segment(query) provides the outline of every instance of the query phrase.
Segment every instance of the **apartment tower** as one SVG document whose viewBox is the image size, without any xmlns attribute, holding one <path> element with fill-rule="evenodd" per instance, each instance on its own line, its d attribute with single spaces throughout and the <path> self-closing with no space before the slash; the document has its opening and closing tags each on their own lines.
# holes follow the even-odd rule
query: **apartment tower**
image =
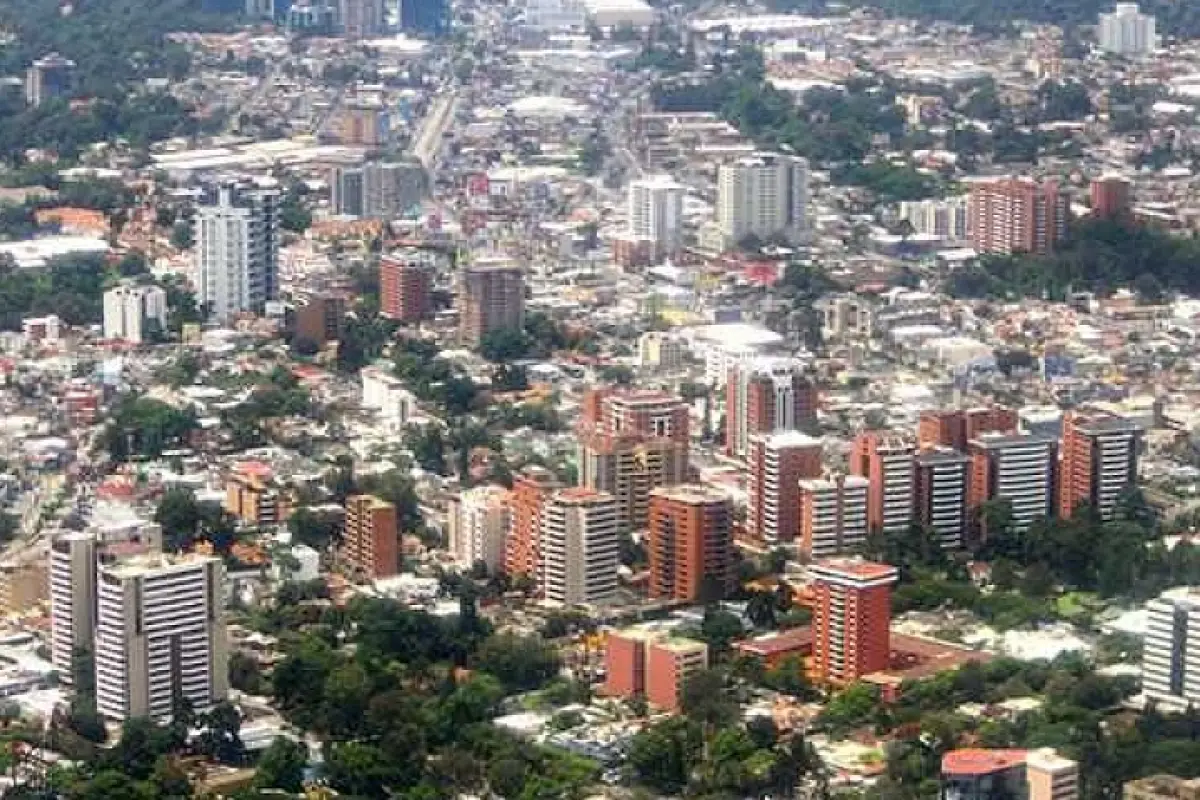
<svg viewBox="0 0 1200 800">
<path fill-rule="evenodd" d="M 656 175 L 635 180 L 630 183 L 628 194 L 628 208 L 629 232 L 632 237 L 652 243 L 656 258 L 677 253 L 682 245 L 682 224 L 685 187 L 666 175 Z"/>
<path fill-rule="evenodd" d="M 424 253 L 408 252 L 385 255 L 381 258 L 379 270 L 380 288 L 380 315 L 403 324 L 418 324 L 432 315 L 432 292 L 434 268 Z"/>
<path fill-rule="evenodd" d="M 195 217 L 199 287 L 198 298 L 215 320 L 225 323 L 244 312 L 261 312 L 267 302 L 278 298 L 279 194 L 276 180 L 259 179 L 252 183 L 223 182 L 217 187 L 215 193 L 197 207 Z"/>
<path fill-rule="evenodd" d="M 865 546 L 869 533 L 867 514 L 869 495 L 869 480 L 851 475 L 839 475 L 826 479 L 808 479 L 798 481 L 799 537 L 800 551 L 804 561 L 854 553 Z"/>
<path fill-rule="evenodd" d="M 558 490 L 548 498 L 542 511 L 541 545 L 542 567 L 542 595 L 547 602 L 564 606 L 609 604 L 615 600 L 618 583 L 620 519 L 617 501 L 612 495 L 582 487 Z"/>
<path fill-rule="evenodd" d="M 918 425 L 918 445 L 920 449 L 944 447 L 965 452 L 970 441 L 985 433 L 1015 433 L 1019 424 L 1016 410 L 1000 406 L 961 410 L 931 410 L 920 413 Z"/>
<path fill-rule="evenodd" d="M 1179 709 L 1200 704 L 1200 589 L 1193 587 L 1181 587 L 1168 590 L 1146 605 L 1148 619 L 1143 644 L 1142 677 L 1142 691 L 1147 698 L 1174 709 Z"/>
<path fill-rule="evenodd" d="M 724 596 L 735 580 L 733 546 L 733 508 L 731 499 L 723 492 L 696 483 L 656 489 L 650 492 L 649 524 L 647 546 L 650 574 L 649 597 L 689 602 L 714 600 Z"/>
<path fill-rule="evenodd" d="M 755 434 L 750 437 L 748 451 L 749 479 L 748 483 L 747 530 L 752 538 L 765 542 L 789 542 L 797 538 L 800 532 L 799 501 L 800 496 L 799 481 L 821 477 L 822 471 L 822 441 L 795 431 L 776 434 Z"/>
<path fill-rule="evenodd" d="M 913 519 L 914 446 L 908 437 L 880 431 L 867 431 L 856 436 L 850 458 L 850 473 L 868 479 L 869 485 L 867 520 L 869 529 L 873 531 L 898 531 L 906 529 Z"/>
<path fill-rule="evenodd" d="M 477 347 L 482 339 L 491 332 L 503 330 L 519 331 L 523 328 L 525 291 L 523 270 L 515 264 L 500 263 L 488 264 L 477 263 L 466 266 L 462 271 L 459 300 L 460 326 L 460 341 L 467 346 Z"/>
<path fill-rule="evenodd" d="M 948 448 L 938 448 L 917 453 L 914 464 L 914 492 L 915 520 L 936 533 L 943 548 L 957 549 L 965 545 L 968 532 L 968 493 L 971 459 L 962 452 Z"/>
<path fill-rule="evenodd" d="M 95 625 L 97 543 L 94 535 L 86 533 L 67 533 L 54 538 L 50 545 L 49 564 L 49 582 L 51 606 L 51 660 L 65 683 L 73 682 L 73 655 L 76 649 L 92 650 Z"/>
<path fill-rule="evenodd" d="M 399 570 L 399 537 L 397 511 L 394 505 L 373 495 L 355 495 L 347 498 L 345 528 L 343 536 L 342 559 L 351 571 L 369 580 L 385 578 L 395 575 Z"/>
<path fill-rule="evenodd" d="M 991 254 L 1031 253 L 1042 254 L 1051 252 L 1066 235 L 1068 212 L 1068 197 L 1059 191 L 1058 183 L 1051 181 L 1038 182 L 1028 178 L 1007 178 L 974 184 L 971 193 L 971 214 L 973 221 L 972 241 L 976 252 Z"/>
<path fill-rule="evenodd" d="M 798 429 L 815 420 L 818 401 L 817 389 L 798 363 L 789 358 L 757 357 L 730 368 L 726 385 L 726 451 L 730 456 L 745 457 L 750 437 L 756 434 L 768 434 Z"/>
<path fill-rule="evenodd" d="M 536 580 L 540 573 L 540 541 L 543 510 L 548 497 L 564 486 L 552 473 L 543 467 L 532 465 L 526 467 L 514 477 L 510 501 L 510 531 L 506 543 L 505 562 L 506 572 L 511 576 L 523 575 Z"/>
<path fill-rule="evenodd" d="M 1100 413 L 1083 413 L 1072 411 L 1064 415 L 1060 454 L 1058 515 L 1069 519 L 1080 505 L 1086 503 L 1105 519 L 1111 518 L 1121 497 L 1136 484 L 1141 430 L 1133 421 L 1115 415 Z"/>
<path fill-rule="evenodd" d="M 499 486 L 480 486 L 465 490 L 456 498 L 452 499 L 448 517 L 450 550 L 459 564 L 470 567 L 478 563 L 485 565 L 489 575 L 504 571 L 505 548 L 510 526 L 510 514 L 509 491 Z"/>
<path fill-rule="evenodd" d="M 890 590 L 897 577 L 897 570 L 889 565 L 867 562 L 857 557 L 821 560 L 810 567 L 814 597 L 813 633 L 813 665 L 816 675 L 821 682 L 838 686 L 848 685 L 869 674 L 887 669 L 890 665 Z"/>
<path fill-rule="evenodd" d="M 1021 434 L 985 434 L 970 443 L 971 472 L 969 486 L 969 507 L 973 511 L 986 502 L 997 499 L 1009 500 L 1012 511 L 1012 525 L 1019 530 L 1027 529 L 1034 520 L 1054 516 L 1057 466 L 1057 443 L 1052 438 Z"/>
<path fill-rule="evenodd" d="M 749 235 L 764 239 L 780 236 L 790 242 L 801 241 L 807 232 L 808 164 L 804 159 L 791 156 L 764 153 L 722 165 L 718 169 L 717 222 L 725 248 L 733 248 Z"/>
</svg>

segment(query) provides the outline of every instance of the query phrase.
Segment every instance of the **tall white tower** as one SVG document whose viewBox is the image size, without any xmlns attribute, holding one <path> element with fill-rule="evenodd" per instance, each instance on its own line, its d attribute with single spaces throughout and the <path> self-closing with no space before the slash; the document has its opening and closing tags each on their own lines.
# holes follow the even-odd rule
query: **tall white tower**
<svg viewBox="0 0 1200 800">
<path fill-rule="evenodd" d="M 763 239 L 780 236 L 793 243 L 802 240 L 807 231 L 808 163 L 802 158 L 777 154 L 760 154 L 720 166 L 718 173 L 718 199 L 717 220 L 725 247 L 732 247 L 749 234 Z"/>
<path fill-rule="evenodd" d="M 630 233 L 634 237 L 653 241 L 656 253 L 669 254 L 678 252 L 682 244 L 682 222 L 685 188 L 666 174 L 631 181 L 628 197 L 628 213 Z"/>
<path fill-rule="evenodd" d="M 1182 587 L 1166 591 L 1157 599 L 1147 604 L 1148 620 L 1143 644 L 1142 689 L 1146 697 L 1176 708 L 1200 703 L 1200 587 Z"/>
<path fill-rule="evenodd" d="M 542 584 L 546 601 L 563 605 L 604 604 L 613 602 L 617 589 L 617 571 L 619 567 L 619 528 L 620 518 L 617 500 L 613 495 L 581 487 L 560 490 L 550 497 L 542 511 L 541 526 Z"/>
<path fill-rule="evenodd" d="M 51 659 L 62 680 L 69 683 L 73 680 L 72 664 L 74 651 L 78 648 L 92 649 L 95 621 L 96 561 L 96 539 L 91 534 L 71 533 L 54 538 L 50 548 L 49 573 L 51 608 Z"/>
<path fill-rule="evenodd" d="M 1099 46 L 1106 53 L 1125 56 L 1143 56 L 1152 52 L 1157 48 L 1156 21 L 1153 16 L 1141 13 L 1136 3 L 1117 3 L 1114 12 L 1100 14 L 1097 33 Z"/>
<path fill-rule="evenodd" d="M 199 206 L 196 211 L 198 272 L 200 277 L 200 299 L 214 319 L 224 322 L 245 311 L 260 312 L 266 302 L 276 299 L 278 294 L 279 192 L 276 181 L 262 179 L 252 183 L 225 182 L 218 186 L 213 201 Z"/>
</svg>

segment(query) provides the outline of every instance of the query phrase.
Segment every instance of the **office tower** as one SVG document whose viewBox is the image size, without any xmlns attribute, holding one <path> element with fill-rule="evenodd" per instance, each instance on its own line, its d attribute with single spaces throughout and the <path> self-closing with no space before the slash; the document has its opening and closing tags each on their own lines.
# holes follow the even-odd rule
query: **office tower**
<svg viewBox="0 0 1200 800">
<path fill-rule="evenodd" d="M 263 179 L 253 184 L 226 182 L 217 187 L 216 195 L 197 207 L 195 216 L 197 232 L 197 256 L 200 287 L 199 298 L 212 318 L 225 324 L 244 311 L 260 312 L 267 301 L 276 300 L 278 290 L 279 192 L 275 180 Z"/>
<path fill-rule="evenodd" d="M 868 431 L 856 436 L 850 458 L 850 473 L 866 478 L 869 483 L 868 509 L 867 520 L 869 529 L 873 531 L 902 531 L 910 525 L 913 519 L 913 472 L 915 448 L 907 437 L 880 431 Z"/>
<path fill-rule="evenodd" d="M 1122 800 L 1200 800 L 1200 778 L 1186 779 L 1171 775 L 1161 774 L 1126 782 L 1122 787 Z"/>
<path fill-rule="evenodd" d="M 931 410 L 920 413 L 918 425 L 918 446 L 922 449 L 944 447 L 964 452 L 971 440 L 985 433 L 1015 433 L 1019 424 L 1016 410 L 1000 406 L 961 410 Z"/>
<path fill-rule="evenodd" d="M 1128 217 L 1132 211 L 1131 182 L 1122 176 L 1109 174 L 1095 179 L 1090 184 L 1090 202 L 1092 217 L 1096 219 L 1122 220 Z"/>
<path fill-rule="evenodd" d="M 897 570 L 889 565 L 864 561 L 859 558 L 840 558 L 820 561 L 810 567 L 814 599 L 812 632 L 813 638 L 813 668 L 820 682 L 841 686 L 849 684 L 868 674 L 887 669 L 890 665 L 890 588 L 897 578 Z"/>
<path fill-rule="evenodd" d="M 146 716 L 159 721 L 170 717 L 181 699 L 188 701 L 193 709 L 201 712 L 224 700 L 228 692 L 226 632 L 223 618 L 224 570 L 219 558 L 191 556 L 176 559 L 157 554 L 99 566 L 97 584 L 96 647 L 95 651 L 97 711 L 116 721 Z"/>
<path fill-rule="evenodd" d="M 74 82 L 75 62 L 65 58 L 56 53 L 52 53 L 42 58 L 35 60 L 26 71 L 24 88 L 26 103 L 31 106 L 38 106 L 50 99 L 69 96 Z"/>
<path fill-rule="evenodd" d="M 854 553 L 865 546 L 869 533 L 867 514 L 870 481 L 859 476 L 847 475 L 823 479 L 807 479 L 798 481 L 799 546 L 802 557 L 807 560 Z"/>
<path fill-rule="evenodd" d="M 696 483 L 654 489 L 650 495 L 647 547 L 650 575 L 649 597 L 653 598 L 693 602 L 721 599 L 735 582 L 733 544 L 733 508 L 731 499 L 723 492 Z"/>
<path fill-rule="evenodd" d="M 70 533 L 56 537 L 51 543 L 49 561 L 49 582 L 51 605 L 51 660 L 63 680 L 68 683 L 73 681 L 73 652 L 81 647 L 92 651 L 95 625 L 96 563 L 96 539 L 92 534 Z"/>
<path fill-rule="evenodd" d="M 606 671 L 605 695 L 622 698 L 643 697 L 653 706 L 674 713 L 680 710 L 683 687 L 687 678 L 708 667 L 708 648 L 704 643 L 645 628 L 631 628 L 610 633 L 607 638 L 605 655 Z"/>
<path fill-rule="evenodd" d="M 725 247 L 733 247 L 750 235 L 762 239 L 781 237 L 792 243 L 801 240 L 807 232 L 808 166 L 803 158 L 775 154 L 760 154 L 719 166 L 717 222 Z"/>
<path fill-rule="evenodd" d="M 969 443 L 968 453 L 972 460 L 969 486 L 970 510 L 978 509 L 983 503 L 997 499 L 1006 499 L 1011 505 L 1013 527 L 1018 530 L 1026 530 L 1035 519 L 1052 517 L 1054 511 L 1057 464 L 1057 443 L 1051 438 L 1019 434 L 986 434 Z M 980 531 L 986 538 L 988 532 Z"/>
<path fill-rule="evenodd" d="M 1142 677 L 1142 692 L 1148 698 L 1175 709 L 1200 703 L 1200 589 L 1193 587 L 1178 587 L 1167 591 L 1146 605 L 1148 619 L 1143 644 Z"/>
<path fill-rule="evenodd" d="M 682 222 L 685 187 L 666 175 L 656 175 L 650 177 L 637 179 L 631 182 L 628 191 L 628 208 L 629 232 L 632 237 L 652 242 L 656 256 L 669 255 L 678 252 L 682 245 Z"/>
<path fill-rule="evenodd" d="M 756 434 L 766 434 L 795 430 L 815 420 L 818 398 L 817 389 L 805 374 L 802 366 L 792 359 L 773 357 L 759 357 L 749 359 L 730 369 L 726 386 L 726 450 L 729 455 L 745 457 L 750 436 Z"/>
<path fill-rule="evenodd" d="M 1076 800 L 1079 796 L 1079 768 L 1076 762 L 1058 755 L 1052 748 L 1043 748 L 1027 752 L 1025 765 L 1028 794 L 1028 800 Z"/>
<path fill-rule="evenodd" d="M 548 498 L 542 511 L 541 528 L 542 585 L 543 597 L 548 602 L 561 605 L 603 605 L 615 601 L 618 582 L 617 575 L 619 564 L 619 514 L 616 499 L 612 495 L 580 487 L 559 490 Z"/>
<path fill-rule="evenodd" d="M 343 216 L 360 217 L 364 216 L 364 171 L 362 167 L 337 167 L 332 170 L 330 176 L 331 202 L 331 209 L 335 215 Z"/>
<path fill-rule="evenodd" d="M 1141 429 L 1130 420 L 1115 415 L 1100 413 L 1082 413 L 1073 411 L 1064 414 L 1060 454 L 1058 515 L 1069 519 L 1080 504 L 1087 503 L 1104 519 L 1111 518 L 1122 495 L 1135 486 L 1138 472 L 1138 457 L 1141 438 Z"/>
<path fill-rule="evenodd" d="M 321 292 L 301 296 L 298 300 L 294 313 L 293 332 L 296 340 L 311 343 L 318 346 L 341 339 L 344 332 L 347 308 L 345 295 L 337 292 Z"/>
<path fill-rule="evenodd" d="M 1132 57 L 1144 56 L 1153 52 L 1158 46 L 1155 17 L 1140 13 L 1137 3 L 1117 3 L 1113 12 L 1100 14 L 1097 30 L 1098 43 L 1102 51 L 1111 54 Z"/>
<path fill-rule="evenodd" d="M 970 220 L 970 203 L 967 194 L 948 198 L 901 202 L 898 211 L 898 219 L 910 223 L 913 233 L 961 241 L 969 238 L 971 229 Z"/>
<path fill-rule="evenodd" d="M 419 251 L 412 251 L 384 255 L 380 261 L 380 312 L 382 316 L 404 324 L 415 324 L 429 318 L 432 313 L 432 294 L 434 267 L 425 254 Z"/>
<path fill-rule="evenodd" d="M 384 31 L 385 19 L 383 0 L 339 0 L 339 12 L 338 16 L 339 26 L 343 35 L 348 38 L 355 39 L 367 38 L 380 35 Z"/>
<path fill-rule="evenodd" d="M 424 167 L 416 161 L 372 162 L 363 166 L 363 215 L 367 217 L 388 219 L 415 215 L 419 210 L 427 191 L 428 177 Z"/>
<path fill-rule="evenodd" d="M 540 466 L 532 465 L 526 467 L 514 477 L 510 501 L 510 530 L 506 545 L 505 560 L 506 572 L 511 576 L 523 575 L 536 580 L 541 569 L 540 543 L 543 509 L 548 498 L 564 486 L 554 474 Z"/>
<path fill-rule="evenodd" d="M 121 285 L 105 291 L 103 299 L 103 319 L 104 335 L 106 339 L 122 340 L 133 343 L 142 343 L 155 332 L 162 334 L 166 329 L 167 309 L 166 292 L 158 286 Z"/>
<path fill-rule="evenodd" d="M 504 262 L 492 264 L 477 263 L 466 266 L 462 271 L 459 295 L 459 324 L 460 342 L 475 348 L 487 334 L 502 330 L 519 331 L 523 328 L 525 292 L 523 269 L 514 264 Z"/>
<path fill-rule="evenodd" d="M 400 15 L 401 29 L 406 32 L 435 36 L 442 35 L 449 29 L 450 19 L 449 0 L 400 0 Z"/>
<path fill-rule="evenodd" d="M 504 571 L 505 546 L 510 526 L 510 515 L 509 492 L 501 486 L 480 486 L 465 490 L 456 498 L 452 500 L 448 517 L 450 551 L 461 565 L 468 567 L 481 563 L 485 565 L 490 576 Z"/>
<path fill-rule="evenodd" d="M 976 252 L 990 254 L 1008 254 L 1021 252 L 1039 254 L 1045 254 L 1054 250 L 1058 242 L 1065 237 L 1068 214 L 1068 197 L 1059 191 L 1058 183 L 1051 180 L 1038 182 L 1028 178 L 1006 178 L 974 184 L 971 193 L 971 217 L 973 221 L 972 243 Z"/>
<path fill-rule="evenodd" d="M 399 570 L 399 537 L 397 511 L 394 505 L 372 495 L 354 495 L 346 499 L 346 517 L 342 548 L 342 559 L 352 571 L 370 580 L 394 576 Z"/>
<path fill-rule="evenodd" d="M 944 548 L 960 548 L 965 544 L 968 531 L 968 493 L 971 459 L 962 452 L 947 448 L 939 448 L 921 451 L 916 455 L 914 465 L 914 520 L 935 532 Z"/>
<path fill-rule="evenodd" d="M 799 481 L 821 477 L 822 471 L 822 441 L 794 430 L 776 434 L 755 434 L 749 438 L 748 459 L 749 472 L 747 514 L 747 531 L 752 538 L 766 542 L 790 542 L 800 534 L 799 507 Z"/>
</svg>

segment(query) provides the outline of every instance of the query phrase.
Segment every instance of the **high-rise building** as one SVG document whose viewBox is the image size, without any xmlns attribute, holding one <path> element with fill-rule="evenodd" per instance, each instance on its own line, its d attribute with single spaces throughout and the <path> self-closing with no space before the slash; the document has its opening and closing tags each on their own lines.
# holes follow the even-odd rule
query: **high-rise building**
<svg viewBox="0 0 1200 800">
<path fill-rule="evenodd" d="M 969 486 L 969 507 L 973 511 L 986 502 L 997 499 L 1007 500 L 1011 506 L 1013 527 L 1018 530 L 1027 529 L 1034 520 L 1054 516 L 1057 466 L 1057 444 L 1052 438 L 1021 434 L 984 434 L 970 443 L 971 471 Z"/>
<path fill-rule="evenodd" d="M 779 357 L 756 357 L 730 368 L 726 388 L 726 450 L 728 454 L 741 457 L 746 455 L 750 437 L 755 434 L 766 434 L 795 430 L 815 420 L 818 397 L 817 389 L 800 364 L 792 359 Z"/>
<path fill-rule="evenodd" d="M 296 339 L 320 346 L 341 339 L 345 328 L 347 306 L 345 295 L 339 292 L 316 292 L 298 297 L 294 313 L 293 328 Z"/>
<path fill-rule="evenodd" d="M 342 559 L 352 571 L 369 580 L 381 579 L 395 575 L 399 570 L 399 539 L 397 511 L 395 505 L 372 495 L 353 495 L 346 499 L 346 516 L 342 548 Z"/>
<path fill-rule="evenodd" d="M 443 34 L 448 30 L 450 22 L 450 13 L 448 0 L 400 0 L 400 22 L 402 31 L 436 36 Z"/>
<path fill-rule="evenodd" d="M 914 445 L 907 437 L 880 431 L 868 431 L 856 436 L 850 457 L 850 473 L 866 478 L 869 483 L 867 514 L 868 528 L 873 531 L 903 531 L 913 520 Z"/>
<path fill-rule="evenodd" d="M 76 63 L 55 53 L 51 53 L 42 58 L 35 60 L 26 71 L 24 88 L 26 103 L 32 106 L 38 106 L 50 99 L 68 96 L 73 88 Z"/>
<path fill-rule="evenodd" d="M 976 252 L 994 254 L 1008 254 L 1020 252 L 1041 254 L 1050 253 L 1065 236 L 1068 216 L 1068 197 L 1059 191 L 1058 183 L 1051 180 L 1038 182 L 1028 178 L 1006 178 L 974 184 L 971 193 L 972 242 Z"/>
<path fill-rule="evenodd" d="M 364 169 L 360 167 L 337 167 L 332 170 L 330 175 L 331 209 L 334 214 L 341 216 L 360 217 L 364 216 Z"/>
<path fill-rule="evenodd" d="M 665 174 L 633 180 L 630 184 L 628 192 L 628 208 L 629 232 L 632 237 L 652 242 L 654 251 L 658 256 L 676 253 L 682 245 L 683 200 L 686 188 Z"/>
<path fill-rule="evenodd" d="M 1136 485 L 1141 429 L 1130 420 L 1112 414 L 1068 412 L 1064 416 L 1060 454 L 1058 515 L 1069 519 L 1080 504 L 1086 503 L 1104 519 L 1111 518 L 1122 495 Z"/>
<path fill-rule="evenodd" d="M 914 491 L 915 521 L 935 532 L 944 548 L 960 548 L 965 544 L 968 532 L 968 493 L 971 459 L 961 452 L 946 447 L 918 452 L 914 465 Z"/>
<path fill-rule="evenodd" d="M 469 567 L 482 562 L 490 575 L 505 571 L 505 547 L 510 527 L 510 514 L 509 491 L 500 486 L 478 486 L 464 491 L 452 501 L 448 515 L 449 541 L 450 550 L 459 564 Z"/>
<path fill-rule="evenodd" d="M 910 223 L 913 233 L 959 241 L 964 241 L 969 238 L 971 229 L 970 220 L 970 204 L 967 194 L 954 197 L 903 202 L 899 204 L 898 219 Z"/>
<path fill-rule="evenodd" d="M 428 181 L 424 167 L 415 161 L 391 162 L 372 161 L 361 166 L 336 168 L 331 175 L 332 202 L 334 214 L 380 219 L 392 219 L 406 216 L 419 208 L 426 194 Z M 347 138 L 356 138 L 355 134 L 349 134 Z"/>
<path fill-rule="evenodd" d="M 777 154 L 760 154 L 719 166 L 717 222 L 725 247 L 733 247 L 746 237 L 752 235 L 761 239 L 781 236 L 791 242 L 801 241 L 807 232 L 808 163 L 802 158 Z"/>
<path fill-rule="evenodd" d="M 678 338 L 668 333 L 657 331 L 650 331 L 639 336 L 638 355 L 639 365 L 666 371 L 678 370 L 684 366 L 685 347 Z"/>
<path fill-rule="evenodd" d="M 540 575 L 541 568 L 540 545 L 543 509 L 548 498 L 564 486 L 554 474 L 541 466 L 532 465 L 526 467 L 514 477 L 510 501 L 510 530 L 506 545 L 505 561 L 506 571 L 510 576 L 523 575 L 534 580 Z"/>
<path fill-rule="evenodd" d="M 1091 180 L 1090 189 L 1090 202 L 1092 217 L 1098 219 L 1123 219 L 1128 217 L 1132 211 L 1131 182 L 1126 178 L 1119 175 L 1108 174 Z"/>
<path fill-rule="evenodd" d="M 817 559 L 853 553 L 860 550 L 866 543 L 869 533 L 867 515 L 869 481 L 861 476 L 839 475 L 828 479 L 808 479 L 798 481 L 799 538 L 800 552 L 805 559 Z"/>
<path fill-rule="evenodd" d="M 618 584 L 619 550 L 619 513 L 616 501 L 612 495 L 581 487 L 558 490 L 548 498 L 542 510 L 540 551 L 542 560 L 541 575 L 542 595 L 547 602 L 566 606 L 581 605 L 603 605 L 615 601 Z"/>
<path fill-rule="evenodd" d="M 97 711 L 115 721 L 147 716 L 158 721 L 170 717 L 181 698 L 200 712 L 224 700 L 228 692 L 226 631 L 223 616 L 223 565 L 219 558 L 191 556 L 175 558 L 159 555 L 140 557 L 98 567 L 95 662 Z"/>
<path fill-rule="evenodd" d="M 1000 406 L 960 410 L 928 410 L 920 414 L 918 425 L 918 446 L 922 449 L 945 447 L 964 452 L 971 440 L 985 433 L 1011 433 L 1017 431 L 1018 417 L 1016 410 Z"/>
<path fill-rule="evenodd" d="M 105 338 L 137 343 L 143 343 L 155 329 L 161 334 L 166 330 L 167 306 L 165 290 L 157 286 L 120 285 L 106 291 L 103 298 L 103 324 Z"/>
<path fill-rule="evenodd" d="M 95 621 L 96 569 L 97 550 L 95 536 L 85 533 L 68 533 L 57 537 L 51 542 L 49 558 L 49 576 L 51 607 L 51 661 L 65 682 L 70 683 L 73 679 L 73 654 L 78 649 L 93 650 Z"/>
<path fill-rule="evenodd" d="M 427 319 L 432 313 L 432 292 L 434 268 L 426 254 L 419 251 L 407 251 L 384 255 L 380 260 L 380 312 L 382 316 L 404 324 L 415 324 Z"/>
<path fill-rule="evenodd" d="M 195 216 L 197 233 L 197 258 L 200 281 L 199 299 L 214 319 L 225 322 L 246 311 L 260 312 L 267 301 L 276 300 L 278 291 L 279 193 L 276 182 L 270 179 L 262 179 L 254 183 L 223 183 L 217 188 L 215 196 L 197 207 Z"/>
<path fill-rule="evenodd" d="M 610 633 L 606 640 L 606 672 L 605 695 L 626 698 L 643 697 L 652 705 L 672 713 L 680 710 L 682 691 L 686 678 L 708 667 L 708 646 L 701 642 L 669 635 L 656 630 L 644 628 L 631 628 Z"/>
<path fill-rule="evenodd" d="M 646 541 L 650 575 L 649 596 L 653 598 L 694 602 L 720 599 L 731 587 L 735 579 L 733 547 L 733 508 L 731 499 L 723 492 L 696 483 L 656 489 L 650 492 L 649 527 Z"/>
<path fill-rule="evenodd" d="M 524 22 L 527 27 L 538 31 L 549 32 L 563 32 L 573 30 L 583 30 L 586 25 L 586 17 L 583 5 L 579 0 L 524 0 Z"/>
<path fill-rule="evenodd" d="M 327 130 L 339 144 L 377 150 L 384 148 L 391 142 L 392 115 L 377 96 L 364 95 L 344 101 L 334 114 Z M 368 216 L 367 201 L 367 167 L 360 169 L 360 179 L 356 185 L 353 181 L 344 187 L 351 191 L 357 186 L 361 192 L 362 214 Z M 349 201 L 353 203 L 353 196 L 348 194 Z"/>
<path fill-rule="evenodd" d="M 654 390 L 632 390 L 607 387 L 588 391 L 582 401 L 580 433 L 600 433 L 621 436 L 632 436 L 652 438 L 664 438 L 686 446 L 689 442 L 690 424 L 687 404 L 675 394 Z"/>
<path fill-rule="evenodd" d="M 1137 3 L 1117 3 L 1113 12 L 1100 14 L 1097 30 L 1098 43 L 1102 51 L 1115 55 L 1135 57 L 1148 55 L 1158 48 L 1155 16 L 1140 13 Z"/>
<path fill-rule="evenodd" d="M 459 299 L 459 326 L 460 340 L 463 344 L 474 347 L 488 334 L 495 331 L 510 330 L 518 331 L 522 329 L 524 317 L 525 286 L 523 271 L 517 264 L 507 263 L 488 264 L 477 263 L 466 266 L 462 272 Z"/>
<path fill-rule="evenodd" d="M 1147 623 L 1143 643 L 1142 674 L 1142 692 L 1148 698 L 1175 709 L 1200 704 L 1200 589 L 1193 587 L 1178 587 L 1167 591 L 1146 605 Z"/>
<path fill-rule="evenodd" d="M 383 34 L 386 20 L 383 0 L 339 0 L 338 22 L 341 32 L 345 37 L 353 39 L 369 38 Z"/>
<path fill-rule="evenodd" d="M 814 598 L 812 634 L 813 638 L 813 669 L 820 682 L 841 686 L 849 684 L 868 674 L 887 669 L 890 665 L 890 588 L 897 578 L 897 570 L 889 565 L 864 561 L 860 558 L 837 558 L 817 562 L 810 567 Z"/>
<path fill-rule="evenodd" d="M 747 531 L 752 538 L 766 542 L 790 542 L 800 534 L 799 501 L 799 480 L 820 478 L 822 471 L 822 441 L 796 431 L 775 434 L 755 434 L 750 437 L 748 451 L 749 478 L 748 482 Z"/>
</svg>

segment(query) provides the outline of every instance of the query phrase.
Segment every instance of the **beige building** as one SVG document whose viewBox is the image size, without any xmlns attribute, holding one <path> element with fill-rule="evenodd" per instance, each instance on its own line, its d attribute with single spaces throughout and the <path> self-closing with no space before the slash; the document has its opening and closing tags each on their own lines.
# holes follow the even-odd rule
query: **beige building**
<svg viewBox="0 0 1200 800">
<path fill-rule="evenodd" d="M 618 586 L 619 548 L 619 514 L 616 499 L 611 495 L 581 487 L 559 490 L 548 499 L 542 512 L 541 523 L 542 587 L 545 601 L 558 605 L 600 605 L 613 602 Z"/>
<path fill-rule="evenodd" d="M 1122 790 L 1123 800 L 1200 800 L 1200 779 L 1185 779 L 1172 775 L 1155 775 L 1125 783 Z"/>
<path fill-rule="evenodd" d="M 49 586 L 51 602 L 51 660 L 65 682 L 72 682 L 72 656 L 77 648 L 92 649 L 95 623 L 96 561 L 96 538 L 86 533 L 71 533 L 55 538 L 51 545 L 49 563 Z"/>
<path fill-rule="evenodd" d="M 684 365 L 684 348 L 682 343 L 675 337 L 667 333 L 656 331 L 652 331 L 642 335 L 639 340 L 639 364 L 643 367 L 649 367 L 667 371 L 681 369 Z"/>
<path fill-rule="evenodd" d="M 503 262 L 492 264 L 477 263 L 469 265 L 462 271 L 459 298 L 460 342 L 465 345 L 476 347 L 487 333 L 502 330 L 521 330 L 524 319 L 524 277 L 522 269 L 514 263 Z"/>
<path fill-rule="evenodd" d="M 479 486 L 464 491 L 456 498 L 452 499 L 448 515 L 449 541 L 450 549 L 458 562 L 468 567 L 478 563 L 486 565 L 489 575 L 503 571 L 506 541 L 511 524 L 510 492 L 499 486 Z"/>
<path fill-rule="evenodd" d="M 1057 755 L 1054 750 L 1047 748 L 1030 751 L 1026 757 L 1026 775 L 1029 792 L 1029 800 L 1076 800 L 1079 796 L 1079 773 L 1078 764 L 1074 761 Z"/>
</svg>

